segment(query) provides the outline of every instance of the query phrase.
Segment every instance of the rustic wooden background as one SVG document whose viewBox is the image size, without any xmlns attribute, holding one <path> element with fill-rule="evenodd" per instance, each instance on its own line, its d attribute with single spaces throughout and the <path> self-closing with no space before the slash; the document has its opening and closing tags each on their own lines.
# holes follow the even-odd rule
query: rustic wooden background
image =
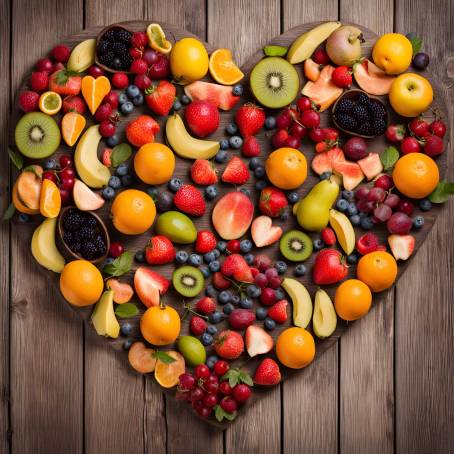
<svg viewBox="0 0 454 454">
<path fill-rule="evenodd" d="M 213 429 L 187 412 L 177 412 L 174 400 L 164 397 L 152 382 L 129 371 L 125 362 L 93 334 L 67 306 L 56 304 L 56 289 L 49 287 L 31 256 L 20 230 L 3 222 L 0 233 L 0 337 L 1 423 L 0 452 L 22 453 L 109 453 L 164 452 L 325 453 L 452 452 L 454 448 L 454 290 L 452 257 L 454 246 L 451 224 L 454 219 L 454 204 L 451 200 L 395 290 L 364 319 L 356 323 L 333 347 L 308 369 L 282 384 L 248 411 L 248 415 L 223 433 Z M 431 69 L 441 83 L 453 119 L 454 53 L 454 3 L 449 0 L 165 0 L 74 0 L 68 3 L 57 0 L 1 0 L 0 9 L 0 83 L 3 101 L 0 111 L 0 191 L 2 212 L 9 203 L 10 172 L 6 148 L 12 99 L 25 71 L 56 41 L 85 27 L 135 19 L 163 21 L 185 28 L 217 46 L 233 48 L 238 63 L 244 63 L 255 50 L 275 36 L 303 22 L 333 19 L 359 23 L 378 33 L 418 31 L 424 38 L 424 49 L 431 57 Z M 452 149 L 447 176 L 454 179 Z"/>
</svg>

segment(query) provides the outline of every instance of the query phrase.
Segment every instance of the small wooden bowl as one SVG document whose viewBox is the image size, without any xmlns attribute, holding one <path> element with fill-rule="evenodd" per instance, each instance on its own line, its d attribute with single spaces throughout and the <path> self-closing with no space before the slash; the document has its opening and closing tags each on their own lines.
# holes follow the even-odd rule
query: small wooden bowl
<svg viewBox="0 0 454 454">
<path fill-rule="evenodd" d="M 67 206 L 61 210 L 58 218 L 57 225 L 57 236 L 56 238 L 58 247 L 60 251 L 68 260 L 86 259 L 80 255 L 72 251 L 66 243 L 63 238 L 64 229 L 62 223 L 63 223 L 63 219 L 66 213 L 71 210 L 78 210 L 77 206 Z M 84 213 L 91 215 L 97 222 L 98 227 L 104 239 L 106 247 L 106 252 L 101 256 L 92 260 L 87 260 L 92 263 L 97 264 L 103 262 L 107 257 L 110 246 L 110 238 L 108 230 L 106 226 L 100 217 L 95 213 L 91 211 L 84 211 Z"/>
<path fill-rule="evenodd" d="M 373 136 L 364 135 L 343 129 L 344 128 L 340 127 L 336 120 L 335 111 L 338 104 L 342 99 L 351 99 L 353 100 L 357 98 L 360 93 L 364 93 L 367 97 L 373 101 L 382 105 L 386 113 L 385 118 L 386 124 L 388 120 L 388 116 L 386 107 L 384 103 L 378 98 L 370 95 L 364 91 L 359 89 L 351 89 L 339 97 L 334 104 L 331 112 L 332 116 L 332 120 L 334 124 L 338 129 L 346 134 L 354 136 L 361 137 L 367 139 L 371 139 L 378 136 L 373 135 Z"/>
</svg>

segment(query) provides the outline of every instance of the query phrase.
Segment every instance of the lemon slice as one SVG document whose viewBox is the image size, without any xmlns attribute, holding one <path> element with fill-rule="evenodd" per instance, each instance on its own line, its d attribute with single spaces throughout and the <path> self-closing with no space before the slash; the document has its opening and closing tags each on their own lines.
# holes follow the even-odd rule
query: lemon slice
<svg viewBox="0 0 454 454">
<path fill-rule="evenodd" d="M 244 75 L 234 62 L 230 50 L 221 48 L 213 52 L 210 57 L 209 64 L 209 70 L 212 77 L 219 83 L 225 85 L 232 85 L 243 79 Z"/>
<path fill-rule="evenodd" d="M 49 115 L 54 115 L 60 111 L 62 105 L 62 101 L 61 97 L 58 93 L 51 91 L 47 91 L 40 96 L 39 101 L 39 107 L 42 112 Z"/>
<path fill-rule="evenodd" d="M 147 27 L 146 33 L 149 39 L 149 43 L 151 48 L 163 54 L 169 54 L 172 48 L 172 44 L 166 39 L 165 34 L 162 28 L 159 24 L 153 23 Z"/>
</svg>

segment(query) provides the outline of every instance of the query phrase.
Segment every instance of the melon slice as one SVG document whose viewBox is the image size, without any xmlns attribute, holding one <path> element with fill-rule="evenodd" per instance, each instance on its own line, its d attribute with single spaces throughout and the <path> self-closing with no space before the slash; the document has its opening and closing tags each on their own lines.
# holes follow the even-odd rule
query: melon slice
<svg viewBox="0 0 454 454">
<path fill-rule="evenodd" d="M 320 71 L 320 66 L 315 62 L 312 59 L 308 58 L 304 63 L 304 74 L 307 79 L 311 81 L 316 82 L 320 76 L 321 70 Z"/>
<path fill-rule="evenodd" d="M 363 172 L 368 180 L 371 180 L 381 173 L 383 170 L 383 166 L 378 153 L 370 153 L 369 155 L 362 159 L 357 162 Z"/>
<path fill-rule="evenodd" d="M 335 69 L 332 65 L 326 65 L 322 70 L 316 82 L 308 81 L 302 89 L 302 94 L 310 98 L 314 103 L 320 107 L 320 112 L 322 112 L 331 106 L 343 93 L 343 89 L 335 85 L 332 81 L 332 75 Z"/>
<path fill-rule="evenodd" d="M 338 162 L 339 163 L 345 161 L 345 156 L 342 150 L 337 147 L 335 147 L 327 151 L 316 154 L 313 159 L 311 165 L 313 171 L 320 175 L 325 172 L 332 172 Z"/>
<path fill-rule="evenodd" d="M 193 101 L 200 100 L 211 102 L 221 109 L 227 111 L 233 108 L 238 102 L 241 97 L 232 95 L 232 87 L 218 84 L 200 81 L 196 81 L 184 87 L 185 94 Z"/>
<path fill-rule="evenodd" d="M 343 187 L 347 190 L 352 190 L 357 187 L 364 178 L 364 175 L 359 165 L 356 163 L 348 161 L 344 161 L 342 162 L 337 162 L 333 170 L 337 173 L 342 175 L 342 181 Z"/>
<path fill-rule="evenodd" d="M 360 87 L 362 89 L 369 94 L 379 96 L 388 94 L 390 90 L 391 85 L 395 79 L 395 76 L 388 75 L 372 62 L 365 58 L 362 62 L 358 63 L 353 66 L 353 74 L 356 81 Z"/>
</svg>

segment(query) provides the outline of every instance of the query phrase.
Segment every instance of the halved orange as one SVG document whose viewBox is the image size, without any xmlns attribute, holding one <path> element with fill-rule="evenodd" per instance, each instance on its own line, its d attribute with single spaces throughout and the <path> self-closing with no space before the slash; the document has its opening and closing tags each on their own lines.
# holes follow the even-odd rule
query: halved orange
<svg viewBox="0 0 454 454">
<path fill-rule="evenodd" d="M 54 115 L 59 112 L 62 106 L 62 101 L 61 96 L 57 93 L 53 91 L 47 91 L 42 94 L 39 99 L 39 107 L 42 112 L 48 115 Z"/>
<path fill-rule="evenodd" d="M 76 143 L 82 132 L 86 124 L 86 120 L 84 116 L 76 112 L 69 112 L 63 116 L 61 123 L 61 127 L 62 135 L 64 140 L 68 146 L 72 146 Z"/>
<path fill-rule="evenodd" d="M 94 115 L 96 111 L 102 102 L 104 98 L 110 91 L 111 87 L 109 79 L 105 76 L 101 76 L 96 79 L 89 75 L 83 77 L 81 85 L 82 94 L 89 108 L 90 112 Z"/>
<path fill-rule="evenodd" d="M 185 361 L 183 356 L 179 353 L 175 351 L 166 351 L 166 353 L 176 360 L 168 364 L 167 364 L 158 359 L 155 366 L 154 375 L 156 380 L 162 387 L 167 388 L 171 388 L 177 385 L 179 381 L 179 376 L 185 372 Z"/>
<path fill-rule="evenodd" d="M 209 70 L 212 77 L 219 83 L 225 85 L 232 85 L 243 79 L 244 75 L 243 73 L 233 61 L 231 50 L 221 48 L 213 52 L 210 57 L 209 64 Z"/>
<path fill-rule="evenodd" d="M 172 44 L 166 39 L 165 34 L 162 28 L 159 24 L 153 23 L 148 26 L 146 31 L 149 41 L 150 47 L 155 50 L 163 54 L 169 54 L 172 48 Z"/>
<path fill-rule="evenodd" d="M 41 213 L 44 217 L 53 218 L 57 217 L 60 211 L 61 207 L 61 199 L 60 192 L 56 184 L 52 181 L 48 179 L 44 179 L 42 184 L 40 197 L 40 201 L 39 208 Z"/>
</svg>

